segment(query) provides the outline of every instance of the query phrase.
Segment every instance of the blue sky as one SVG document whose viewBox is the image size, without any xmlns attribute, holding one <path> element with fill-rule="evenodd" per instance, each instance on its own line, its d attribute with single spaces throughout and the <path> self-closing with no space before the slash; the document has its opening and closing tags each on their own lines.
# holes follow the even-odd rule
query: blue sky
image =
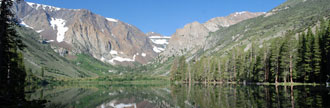
<svg viewBox="0 0 330 108">
<path fill-rule="evenodd" d="M 222 16 L 226 16 L 231 13 L 243 11 L 258 12 L 266 12 L 286 1 L 287 0 L 24 0 L 26 1 L 43 4 L 50 5 L 58 7 L 74 9 L 86 9 L 90 10 L 95 13 L 107 17 L 115 18 L 127 23 L 134 25 L 140 29 L 144 32 L 151 32 L 151 31 L 160 33 L 164 35 L 172 35 L 178 28 L 182 28 L 186 24 L 195 21 L 202 23 L 212 18 Z"/>
</svg>

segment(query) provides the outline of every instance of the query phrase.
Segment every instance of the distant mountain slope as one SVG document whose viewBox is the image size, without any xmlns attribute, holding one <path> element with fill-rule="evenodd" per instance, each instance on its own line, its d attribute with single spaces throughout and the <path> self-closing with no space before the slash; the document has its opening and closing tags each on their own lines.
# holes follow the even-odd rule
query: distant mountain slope
<svg viewBox="0 0 330 108">
<path fill-rule="evenodd" d="M 69 56 L 65 57 L 61 56 L 52 49 L 49 43 L 43 41 L 40 38 L 38 33 L 31 29 L 23 27 L 17 27 L 18 35 L 22 36 L 22 40 L 26 47 L 23 51 L 25 67 L 27 71 L 32 72 L 34 75 L 42 77 L 42 69 L 44 72 L 43 78 L 48 79 L 54 79 L 73 78 L 92 77 L 108 75 L 117 72 L 118 68 L 104 63 L 99 61 L 91 56 L 85 55 Z"/>
<path fill-rule="evenodd" d="M 165 51 L 160 55 L 165 59 L 172 56 L 178 56 L 187 54 L 188 52 L 192 54 L 196 53 L 198 50 L 204 48 L 207 43 L 206 39 L 210 32 L 213 32 L 218 30 L 222 28 L 226 28 L 230 26 L 240 22 L 244 20 L 256 17 L 264 14 L 264 12 L 259 12 L 255 13 L 244 11 L 242 12 L 237 12 L 225 17 L 217 17 L 210 20 L 202 24 L 198 22 L 194 22 L 186 25 L 181 29 L 177 29 L 177 31 L 172 35 L 168 46 Z"/>
<path fill-rule="evenodd" d="M 245 46 L 247 51 L 252 42 L 259 45 L 268 40 L 272 39 L 276 37 L 283 36 L 287 30 L 292 30 L 296 32 L 299 32 L 306 29 L 307 27 L 314 26 L 322 19 L 329 18 L 330 14 L 330 0 L 288 0 L 288 1 L 275 8 L 263 15 L 258 17 L 243 21 L 235 25 L 222 29 L 210 34 L 207 40 L 207 44 L 205 46 L 201 51 L 205 55 L 210 55 L 216 52 L 219 53 L 224 53 L 234 47 L 239 46 Z"/>
<path fill-rule="evenodd" d="M 164 63 L 162 62 L 168 63 L 167 59 L 173 60 L 173 56 L 175 58 L 184 55 L 187 59 L 186 61 L 192 62 L 193 61 L 199 60 L 203 57 L 211 58 L 213 56 L 219 58 L 228 55 L 232 48 L 242 48 L 247 52 L 251 47 L 253 42 L 255 46 L 262 47 L 263 42 L 268 42 L 277 37 L 283 36 L 287 30 L 291 30 L 296 33 L 307 29 L 307 27 L 314 27 L 318 24 L 321 19 L 329 19 L 330 15 L 330 0 L 288 0 L 288 1 L 275 8 L 268 12 L 254 18 L 247 19 L 227 27 L 222 27 L 214 32 L 208 32 L 205 26 L 203 27 L 201 23 L 196 22 L 186 25 L 183 29 L 179 29 L 176 34 L 173 35 L 165 52 L 162 53 L 157 63 Z M 170 69 L 168 65 L 165 67 L 160 65 L 156 70 L 160 69 L 168 73 Z M 201 30 L 204 32 L 197 32 L 194 30 Z M 200 34 L 208 34 L 209 34 L 205 36 Z M 184 45 L 181 48 L 180 45 Z M 199 37 L 203 36 L 203 38 Z"/>
<path fill-rule="evenodd" d="M 153 49 L 152 43 L 142 31 L 131 25 L 116 19 L 104 17 L 83 9 L 66 9 L 23 1 L 18 4 L 16 3 L 13 8 L 16 13 L 17 19 L 19 19 L 21 24 L 34 30 L 40 34 L 41 38 L 50 43 L 54 50 L 62 55 L 73 55 L 85 53 L 91 55 L 95 58 L 102 61 L 113 64 L 125 64 L 123 65 L 131 64 L 135 62 L 143 64 L 153 59 L 157 54 Z M 142 56 L 143 53 L 148 56 Z"/>
<path fill-rule="evenodd" d="M 214 32 L 218 30 L 223 27 L 228 27 L 235 24 L 247 19 L 253 18 L 261 15 L 265 14 L 265 12 L 256 12 L 256 13 L 245 11 L 241 11 L 243 12 L 236 12 L 229 15 L 225 17 L 219 17 L 213 18 L 209 20 L 203 24 L 206 28 L 208 28 L 209 31 Z"/>
</svg>

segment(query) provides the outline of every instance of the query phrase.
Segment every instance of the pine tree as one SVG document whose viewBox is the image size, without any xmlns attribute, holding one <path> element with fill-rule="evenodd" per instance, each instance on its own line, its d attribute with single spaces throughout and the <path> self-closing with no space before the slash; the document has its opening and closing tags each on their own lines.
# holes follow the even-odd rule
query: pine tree
<svg viewBox="0 0 330 108">
<path fill-rule="evenodd" d="M 20 37 L 15 29 L 17 25 L 17 24 L 12 13 L 11 9 L 14 0 L 1 0 L 0 9 L 0 84 L 0 94 L 1 98 L 0 99 L 2 101 L 1 99 L 6 99 L 6 104 L 11 106 L 14 107 L 17 105 L 22 105 L 22 102 L 25 102 L 24 88 L 25 86 L 26 74 L 23 59 L 23 54 L 18 50 L 23 50 L 24 46 L 22 42 Z M 18 2 L 21 0 L 17 0 L 14 2 Z"/>
<path fill-rule="evenodd" d="M 196 73 L 196 77 L 197 81 L 201 81 L 204 80 L 203 77 L 204 69 L 204 65 L 203 60 L 204 62 L 205 57 L 202 57 L 201 60 L 199 60 L 196 64 L 197 68 Z"/>
<path fill-rule="evenodd" d="M 312 55 L 313 57 L 312 53 L 313 55 L 312 51 L 313 35 L 311 28 L 308 28 L 306 42 L 306 51 L 304 55 L 304 62 L 303 67 L 305 72 L 304 77 L 304 82 L 309 82 L 310 80 L 310 76 L 313 69 L 312 68 Z"/>
<path fill-rule="evenodd" d="M 327 72 L 330 72 L 328 71 L 327 70 L 327 61 L 326 54 L 327 56 L 326 52 L 327 54 L 326 49 L 326 38 L 327 36 L 325 35 L 327 30 L 327 26 L 326 21 L 322 20 L 321 21 L 320 30 L 318 34 L 319 36 L 319 44 L 321 52 L 321 78 L 320 78 L 322 82 L 325 82 L 327 79 Z"/>
<path fill-rule="evenodd" d="M 285 83 L 286 82 L 288 81 L 286 79 L 289 72 L 289 60 L 291 59 L 288 59 L 289 55 L 288 46 L 289 48 L 288 44 L 287 39 L 284 39 L 284 41 L 281 46 L 280 49 L 279 55 L 280 57 L 280 65 L 281 77 Z"/>
<path fill-rule="evenodd" d="M 44 67 L 41 67 L 41 77 L 44 77 L 44 73 L 45 69 Z"/>
<path fill-rule="evenodd" d="M 244 77 L 241 77 L 245 80 L 244 81 L 250 80 L 248 79 L 249 77 L 249 70 L 250 72 L 249 67 L 250 63 L 248 63 L 249 61 L 249 54 L 245 54 L 247 55 L 244 55 L 244 61 L 243 59 L 244 63 L 243 66 L 244 64 L 243 70 L 244 72 L 242 76 Z"/>
<path fill-rule="evenodd" d="M 275 80 L 274 78 L 275 83 L 278 83 L 279 79 L 279 64 L 280 66 L 279 61 L 279 48 L 277 47 L 278 45 L 278 39 L 276 39 L 272 42 L 271 46 L 270 61 L 271 65 L 270 63 L 271 67 L 270 65 L 270 71 L 273 77 L 275 77 Z"/>
<path fill-rule="evenodd" d="M 12 82 L 16 82 L 16 80 L 13 75 L 16 75 L 25 74 L 25 72 L 15 70 L 22 70 L 20 66 L 19 68 L 18 62 L 23 62 L 17 56 L 21 56 L 17 50 L 19 49 L 23 49 L 24 47 L 19 35 L 17 35 L 15 28 L 16 23 L 13 18 L 13 15 L 10 9 L 13 4 L 13 0 L 3 0 L 1 1 L 0 12 L 0 40 L 0 68 L 1 73 L 0 75 L 0 79 L 1 83 L 4 83 L 9 81 Z M 15 81 L 10 81 L 10 80 L 14 80 Z"/>
<path fill-rule="evenodd" d="M 305 34 L 303 31 L 303 33 L 299 35 L 298 49 L 297 58 L 296 67 L 297 73 L 299 77 L 299 81 L 303 81 L 304 76 L 305 72 L 304 67 L 303 67 L 305 63 L 305 61 L 304 63 L 305 59 L 304 56 L 305 58 L 306 42 Z"/>
<path fill-rule="evenodd" d="M 322 72 L 324 72 L 324 76 L 325 76 L 329 77 L 327 79 L 329 82 L 330 74 L 330 19 L 328 22 L 328 26 L 326 31 L 324 35 L 324 40 L 323 40 L 325 43 L 325 53 L 326 53 L 324 58 L 326 58 L 325 64 L 326 68 L 326 70 Z"/>
<path fill-rule="evenodd" d="M 295 68 L 294 69 L 295 65 L 294 66 L 296 59 L 295 53 L 297 53 L 296 51 L 297 45 L 296 45 L 297 43 L 295 39 L 292 38 L 295 36 L 295 33 L 291 31 L 290 32 L 287 36 L 289 36 L 288 42 L 289 50 L 289 67 L 290 77 L 290 81 L 291 83 L 295 82 L 293 80 L 297 78 L 297 76 Z"/>
<path fill-rule="evenodd" d="M 254 72 L 255 70 L 254 74 L 255 72 L 254 79 L 253 80 L 257 82 L 262 82 L 264 78 L 262 77 L 264 76 L 263 73 L 264 75 L 263 69 L 263 65 L 262 60 L 260 55 L 258 55 L 256 60 L 255 64 L 254 68 L 255 66 Z M 261 50 L 260 52 L 262 52 Z"/>
<path fill-rule="evenodd" d="M 213 62 L 213 74 L 212 72 L 213 75 L 212 76 L 214 81 L 218 81 L 219 71 L 219 66 L 218 68 L 219 64 L 217 63 L 219 63 L 217 59 L 218 58 L 211 59 L 213 60 L 212 64 Z"/>
<path fill-rule="evenodd" d="M 291 47 L 292 45 L 291 41 L 292 43 L 291 35 L 292 35 L 291 31 L 287 31 L 287 32 L 284 38 L 283 37 L 283 42 L 280 48 L 280 65 L 281 77 L 285 83 L 286 81 L 287 83 L 288 76 L 289 74 L 292 75 L 292 69 L 291 71 L 292 67 L 291 69 L 292 63 L 291 64 L 292 60 L 292 51 L 293 49 Z M 290 77 L 292 77 L 291 75 Z"/>
<path fill-rule="evenodd" d="M 221 60 L 219 58 L 218 63 L 218 71 L 217 80 L 220 81 L 222 80 L 221 75 L 222 75 L 222 71 L 221 68 L 222 70 L 221 64 Z"/>
<path fill-rule="evenodd" d="M 170 74 L 171 78 L 170 76 L 171 81 L 176 81 L 177 79 L 176 80 L 178 69 L 178 61 L 176 58 L 172 64 L 170 71 Z"/>
<path fill-rule="evenodd" d="M 244 72 L 245 74 L 244 69 L 244 64 L 245 62 L 243 60 L 244 57 L 242 53 L 243 53 L 242 50 L 243 49 L 237 49 L 237 55 L 236 59 L 237 57 L 236 63 L 237 71 L 236 75 L 237 81 L 242 81 L 242 78 Z"/>
<path fill-rule="evenodd" d="M 264 70 L 263 68 L 264 72 L 264 82 L 268 82 L 269 80 L 269 65 L 270 67 L 269 60 L 269 48 L 265 45 L 267 44 L 263 44 L 264 51 L 263 52 L 263 58 Z"/>
<path fill-rule="evenodd" d="M 237 66 L 237 59 L 236 55 L 237 57 L 236 50 L 234 47 L 232 54 L 233 59 L 232 57 L 233 62 L 232 60 L 233 64 L 233 80 L 231 81 L 235 81 L 236 80 Z"/>
<path fill-rule="evenodd" d="M 184 56 L 181 56 L 179 60 L 179 72 L 181 76 L 181 80 L 187 81 L 188 79 L 187 65 L 186 60 Z"/>
<path fill-rule="evenodd" d="M 319 34 L 318 29 L 316 29 L 316 34 L 314 39 L 313 52 L 313 59 L 312 57 L 313 62 L 312 60 L 313 66 L 312 65 L 313 69 L 313 81 L 316 82 L 320 82 L 321 66 L 321 61 L 322 57 L 321 50 L 319 44 L 319 36 L 320 32 Z"/>
</svg>

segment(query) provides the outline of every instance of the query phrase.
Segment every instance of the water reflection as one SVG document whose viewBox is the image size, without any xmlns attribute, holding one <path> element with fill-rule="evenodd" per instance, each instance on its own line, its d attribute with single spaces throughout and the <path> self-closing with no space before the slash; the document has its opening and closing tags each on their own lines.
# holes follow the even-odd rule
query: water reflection
<svg viewBox="0 0 330 108">
<path fill-rule="evenodd" d="M 316 107 L 320 108 L 325 107 L 330 107 L 329 102 L 329 98 L 330 94 L 329 89 L 322 86 L 257 86 L 229 85 L 223 84 L 225 85 L 142 85 L 123 85 L 101 86 L 66 86 L 48 87 L 37 90 L 38 92 L 27 94 L 27 99 L 45 99 L 51 101 L 45 105 L 50 108 L 56 107 L 67 108 L 143 108 L 167 108 L 171 107 L 190 108 L 219 108 L 248 107 L 297 107 L 295 108 L 304 107 Z"/>
<path fill-rule="evenodd" d="M 118 101 L 114 100 L 108 103 L 104 103 L 101 105 L 96 107 L 99 108 L 137 108 L 137 107 L 136 103 L 127 103 L 129 104 L 122 103 L 118 103 L 116 102 Z"/>
<path fill-rule="evenodd" d="M 244 107 L 263 107 L 261 108 L 270 107 L 286 108 L 291 107 L 316 107 L 320 108 L 325 107 L 330 107 L 329 102 L 329 91 L 325 87 L 319 86 L 314 87 L 312 86 L 252 86 L 230 85 L 223 85 L 219 86 L 207 85 L 209 86 L 201 85 L 190 86 L 184 85 L 177 85 L 172 87 L 173 91 L 172 95 L 175 100 L 175 104 L 182 108 L 200 107 L 203 108 L 221 108 Z"/>
<path fill-rule="evenodd" d="M 168 91 L 168 85 L 142 85 L 144 86 L 138 85 L 116 85 L 112 86 L 71 86 L 49 87 L 41 89 L 34 93 L 28 94 L 28 99 L 35 99 L 42 98 L 51 101 L 45 105 L 49 108 L 57 107 L 66 108 L 156 108 L 173 107 L 171 101 L 171 96 Z"/>
</svg>

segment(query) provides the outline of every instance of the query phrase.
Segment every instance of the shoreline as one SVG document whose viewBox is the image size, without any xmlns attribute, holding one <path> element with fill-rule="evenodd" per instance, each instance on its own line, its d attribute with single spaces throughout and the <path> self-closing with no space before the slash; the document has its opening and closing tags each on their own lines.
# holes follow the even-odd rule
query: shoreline
<svg viewBox="0 0 330 108">
<path fill-rule="evenodd" d="M 241 82 L 192 82 L 192 84 L 197 84 L 212 85 L 230 84 L 248 85 L 259 85 L 274 86 L 272 85 L 277 86 L 292 86 L 290 85 L 297 86 L 326 86 L 326 85 L 325 81 L 324 83 L 308 83 L 296 82 L 290 83 L 292 82 L 280 82 L 276 83 L 262 82 L 245 82 L 247 83 Z M 175 82 L 175 84 L 188 84 L 190 83 L 182 82 Z"/>
</svg>

